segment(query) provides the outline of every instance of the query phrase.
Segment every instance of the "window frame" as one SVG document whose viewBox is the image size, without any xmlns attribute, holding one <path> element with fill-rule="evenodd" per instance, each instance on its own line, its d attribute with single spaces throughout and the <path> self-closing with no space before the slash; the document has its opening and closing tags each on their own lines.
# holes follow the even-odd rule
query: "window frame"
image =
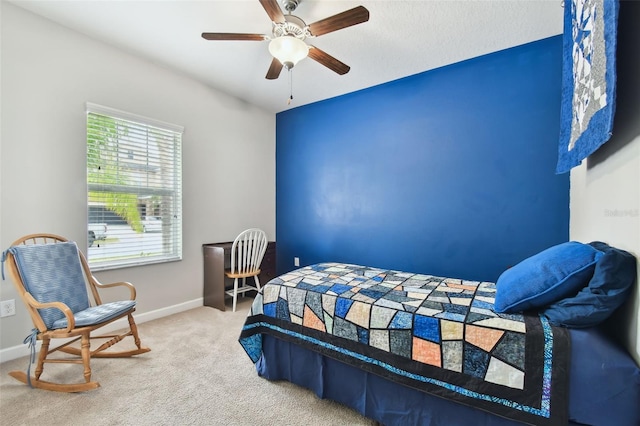
<svg viewBox="0 0 640 426">
<path fill-rule="evenodd" d="M 183 236 L 182 191 L 182 138 L 185 127 L 87 102 L 86 107 L 86 187 L 87 200 L 86 233 L 88 240 L 87 260 L 91 269 L 95 271 L 178 261 L 182 260 Z M 96 223 L 92 218 L 92 207 L 110 216 L 115 215 L 114 211 L 124 209 L 125 203 L 130 212 L 116 216 L 125 226 L 118 226 L 114 234 L 108 227 L 106 240 L 92 249 L 90 240 L 91 227 Z M 160 225 L 160 235 L 147 235 L 142 232 L 145 220 L 153 216 L 160 216 L 163 220 Z M 100 121 L 113 122 L 115 137 L 98 128 Z M 97 144 L 92 146 L 90 142 L 100 138 L 109 149 L 101 151 Z M 105 156 L 99 162 L 100 168 L 94 168 L 96 152 L 106 152 Z M 126 176 L 123 181 L 113 181 L 113 176 Z M 110 171 L 100 177 L 100 169 Z M 134 148 L 140 148 L 134 160 Z M 131 193 L 135 195 L 135 202 L 130 197 Z M 118 195 L 124 202 L 118 202 Z M 140 170 L 134 171 L 136 164 Z"/>
</svg>

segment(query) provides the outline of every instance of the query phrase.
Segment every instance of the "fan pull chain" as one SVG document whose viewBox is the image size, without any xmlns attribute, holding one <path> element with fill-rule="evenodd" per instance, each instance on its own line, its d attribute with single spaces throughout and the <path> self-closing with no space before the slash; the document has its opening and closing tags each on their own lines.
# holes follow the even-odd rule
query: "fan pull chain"
<svg viewBox="0 0 640 426">
<path fill-rule="evenodd" d="M 288 70 L 290 89 L 290 96 L 287 102 L 287 105 L 291 105 L 290 104 L 293 99 L 292 92 L 292 70 L 290 69 Z"/>
</svg>

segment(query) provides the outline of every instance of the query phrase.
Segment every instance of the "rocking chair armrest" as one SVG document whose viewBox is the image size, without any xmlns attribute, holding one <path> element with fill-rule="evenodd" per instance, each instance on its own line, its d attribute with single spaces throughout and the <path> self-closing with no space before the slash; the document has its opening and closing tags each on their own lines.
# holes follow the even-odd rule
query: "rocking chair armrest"
<svg viewBox="0 0 640 426">
<path fill-rule="evenodd" d="M 128 287 L 130 292 L 130 300 L 135 300 L 136 298 L 136 292 L 135 288 L 132 283 L 126 282 L 116 282 L 107 284 L 103 284 L 95 280 L 96 287 L 101 288 L 108 288 L 122 286 Z"/>
<path fill-rule="evenodd" d="M 37 309 L 54 308 L 58 309 L 63 312 L 67 320 L 67 325 L 66 329 L 69 333 L 75 326 L 75 320 L 74 315 L 70 308 L 65 304 L 61 302 L 48 302 L 42 303 L 37 301 L 29 292 L 24 292 L 24 299 L 32 308 Z"/>
</svg>

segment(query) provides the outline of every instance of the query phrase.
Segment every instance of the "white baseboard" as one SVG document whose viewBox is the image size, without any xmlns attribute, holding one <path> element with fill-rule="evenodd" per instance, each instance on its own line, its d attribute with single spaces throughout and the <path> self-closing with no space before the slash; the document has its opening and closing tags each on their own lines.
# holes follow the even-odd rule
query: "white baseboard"
<svg viewBox="0 0 640 426">
<path fill-rule="evenodd" d="M 190 301 L 147 312 L 134 314 L 136 323 L 139 324 L 164 317 L 181 312 L 203 306 L 203 298 L 199 298 Z M 30 355 L 28 345 L 24 344 L 0 350 L 0 362 L 4 362 Z M 101 331 L 107 333 L 120 329 L 128 327 L 128 323 L 126 317 L 118 320 L 102 328 Z M 37 342 L 37 350 L 39 350 L 41 345 L 40 341 Z M 59 342 L 64 343 L 61 339 Z"/>
</svg>

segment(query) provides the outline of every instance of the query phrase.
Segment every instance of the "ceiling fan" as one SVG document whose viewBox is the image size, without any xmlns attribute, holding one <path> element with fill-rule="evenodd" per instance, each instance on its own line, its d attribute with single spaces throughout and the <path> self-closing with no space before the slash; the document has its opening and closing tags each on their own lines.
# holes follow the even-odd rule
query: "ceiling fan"
<svg viewBox="0 0 640 426">
<path fill-rule="evenodd" d="M 207 40 L 226 40 L 259 41 L 270 40 L 269 49 L 273 59 L 266 75 L 266 79 L 277 79 L 283 67 L 289 70 L 294 67 L 296 63 L 307 56 L 324 66 L 341 75 L 349 73 L 350 67 L 322 50 L 306 43 L 305 39 L 319 36 L 351 26 L 365 22 L 369 20 L 369 12 L 363 5 L 307 25 L 302 19 L 292 14 L 298 6 L 301 0 L 282 0 L 284 8 L 287 12 L 286 16 L 279 6 L 277 0 L 259 0 L 272 22 L 272 36 L 261 34 L 231 33 L 202 33 L 202 37 Z"/>
</svg>

